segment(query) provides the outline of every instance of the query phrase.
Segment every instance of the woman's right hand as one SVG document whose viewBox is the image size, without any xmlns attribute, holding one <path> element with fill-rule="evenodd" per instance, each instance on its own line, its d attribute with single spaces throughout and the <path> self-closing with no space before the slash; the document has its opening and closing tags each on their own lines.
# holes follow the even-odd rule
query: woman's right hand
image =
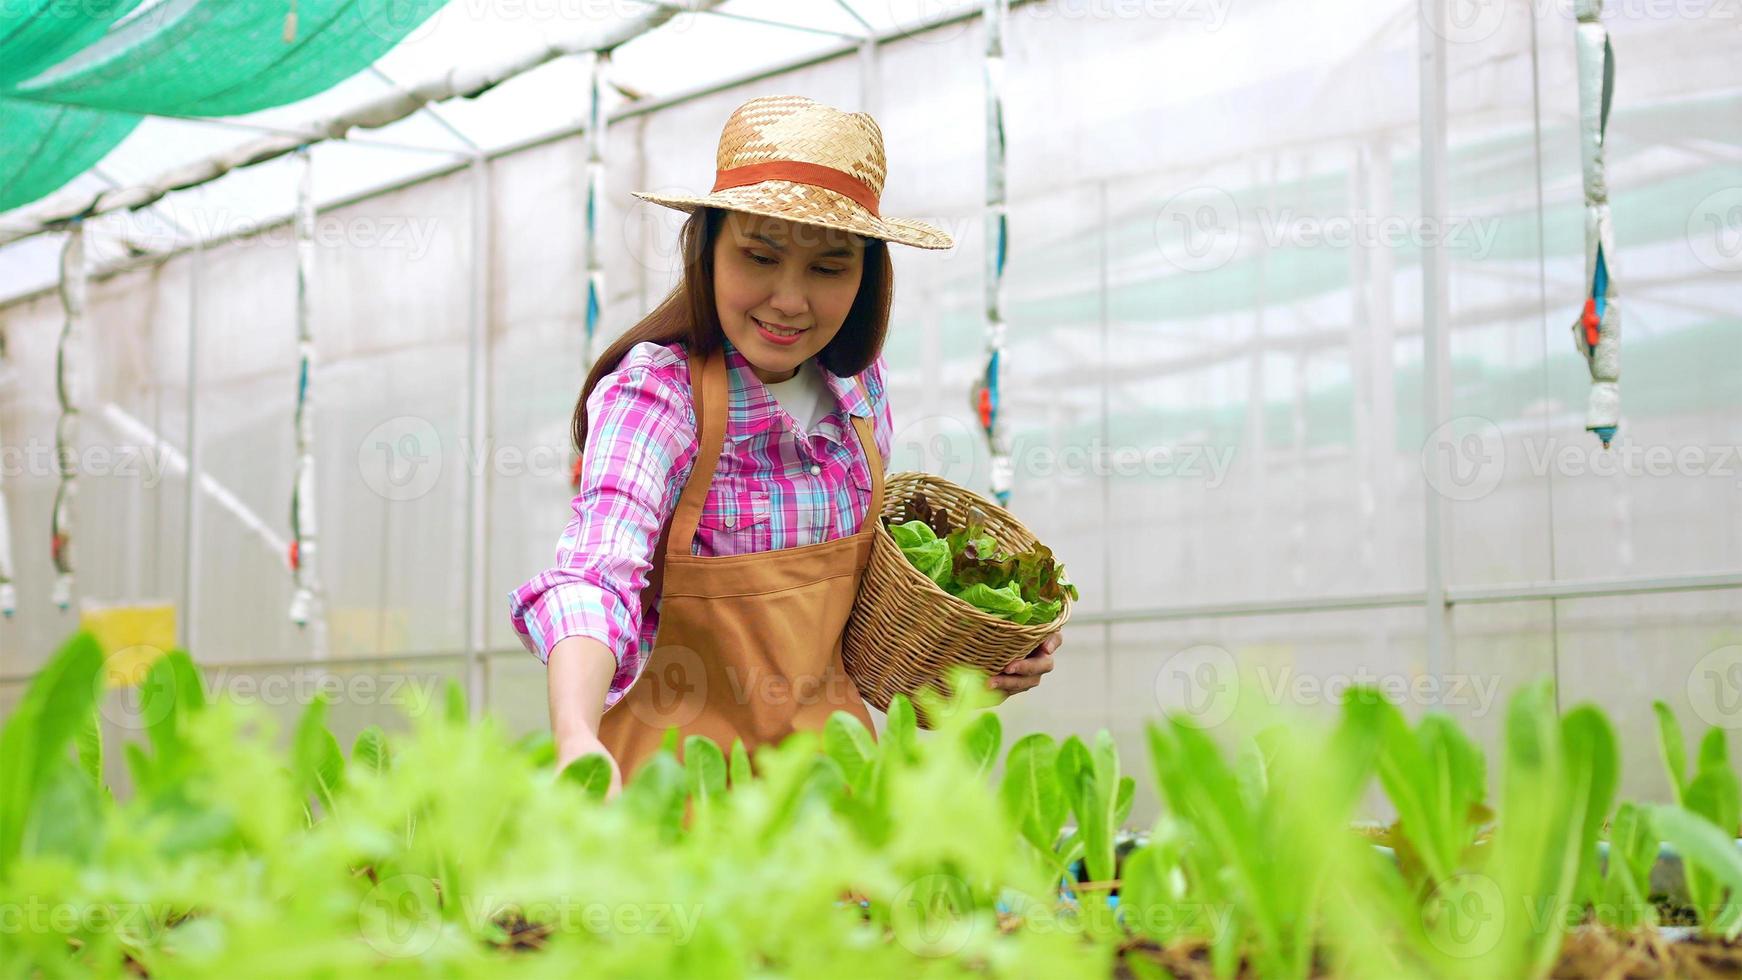
<svg viewBox="0 0 1742 980">
<path fill-rule="evenodd" d="M 605 800 L 613 800 L 620 794 L 622 789 L 622 777 L 618 763 L 595 733 L 588 731 L 579 731 L 571 735 L 557 740 L 556 749 L 557 772 L 562 772 L 575 760 L 590 754 L 602 754 L 609 765 L 610 781 Z"/>
</svg>

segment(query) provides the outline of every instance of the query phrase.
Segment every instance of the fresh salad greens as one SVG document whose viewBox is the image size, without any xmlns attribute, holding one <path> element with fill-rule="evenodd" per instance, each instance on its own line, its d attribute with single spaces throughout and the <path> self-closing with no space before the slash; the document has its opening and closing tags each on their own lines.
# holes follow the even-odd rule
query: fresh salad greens
<svg viewBox="0 0 1742 980">
<path fill-rule="evenodd" d="M 1050 623 L 1061 613 L 1065 596 L 1077 602 L 1079 595 L 1049 548 L 1040 543 L 1016 555 L 1002 554 L 995 539 L 985 532 L 983 525 L 970 517 L 958 527 L 944 507 L 933 508 L 923 492 L 908 503 L 914 519 L 897 525 L 884 516 L 884 524 L 908 560 L 947 592 L 989 614 L 1023 626 Z"/>
<path fill-rule="evenodd" d="M 1490 809 L 1483 752 L 1450 717 L 1431 713 L 1413 724 L 1371 688 L 1352 689 L 1330 725 L 1286 716 L 1254 697 L 1230 723 L 1208 729 L 1186 715 L 1153 720 L 1140 732 L 1149 772 L 1127 774 L 1114 738 L 1023 734 L 1006 751 L 995 700 L 969 667 L 951 672 L 952 696 L 916 695 L 936 729 L 919 732 L 914 702 L 895 697 L 880 734 L 845 713 L 755 753 L 702 738 L 669 729 L 661 750 L 608 803 L 604 757 L 583 756 L 558 773 L 548 734 L 509 741 L 490 717 L 472 722 L 457 686 L 398 731 L 364 727 L 345 751 L 330 727 L 345 705 L 314 699 L 282 738 L 270 714 L 206 695 L 194 660 L 174 651 L 154 664 L 118 742 L 95 640 L 79 634 L 37 675 L 0 730 L 0 977 L 664 975 L 709 978 L 808 976 L 851 962 L 854 975 L 916 977 L 1093 975 L 1483 977 L 1642 975 L 1618 957 L 1605 973 L 1568 972 L 1568 950 L 1597 927 L 1616 937 L 1658 922 L 1650 878 L 1661 840 L 1680 855 L 1705 937 L 1736 935 L 1742 864 L 1735 841 L 1736 781 L 1721 729 L 1704 737 L 1691 769 L 1670 709 L 1657 712 L 1674 804 L 1616 803 L 1621 753 L 1607 717 L 1588 704 L 1559 712 L 1548 681 L 1522 685 L 1508 704 L 1497 760 L 1498 807 Z M 1392 848 L 1379 848 L 1352 827 L 1376 789 L 1398 817 Z M 1127 851 L 1120 843 L 1140 791 L 1161 804 L 1152 832 Z M 129 779 L 111 792 L 103 759 L 113 748 Z M 1655 935 L 1626 955 L 1675 945 Z"/>
</svg>

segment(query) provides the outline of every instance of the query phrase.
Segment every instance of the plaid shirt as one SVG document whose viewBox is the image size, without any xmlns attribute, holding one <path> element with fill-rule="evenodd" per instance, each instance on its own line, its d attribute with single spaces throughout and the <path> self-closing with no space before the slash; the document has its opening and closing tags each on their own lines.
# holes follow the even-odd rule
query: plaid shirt
<svg viewBox="0 0 1742 980">
<path fill-rule="evenodd" d="M 606 644 L 618 661 L 604 704 L 613 707 L 640 675 L 658 630 L 659 608 L 655 603 L 643 621 L 639 596 L 645 588 L 658 535 L 693 470 L 698 440 L 684 345 L 641 343 L 632 348 L 614 372 L 604 376 L 588 398 L 588 431 L 579 491 L 572 500 L 573 514 L 558 542 L 554 564 L 510 593 L 511 624 L 526 648 L 547 663 L 550 649 L 563 638 L 582 634 Z M 729 341 L 725 344 L 729 392 L 725 444 L 700 516 L 692 554 L 724 556 L 804 546 L 847 536 L 859 530 L 871 498 L 871 474 L 846 415 L 871 416 L 879 452 L 888 459 L 893 424 L 884 391 L 885 363 L 881 354 L 860 376 L 866 389 L 823 368 L 821 374 L 839 406 L 805 434 Z"/>
</svg>

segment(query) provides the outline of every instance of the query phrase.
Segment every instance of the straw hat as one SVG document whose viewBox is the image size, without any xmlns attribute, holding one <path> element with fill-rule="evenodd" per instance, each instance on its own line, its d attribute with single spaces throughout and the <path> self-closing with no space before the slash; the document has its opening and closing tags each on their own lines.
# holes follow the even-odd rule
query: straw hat
<svg viewBox="0 0 1742 980">
<path fill-rule="evenodd" d="M 635 197 L 686 212 L 709 206 L 845 230 L 862 236 L 929 249 L 951 249 L 954 240 L 945 232 L 920 221 L 882 216 L 878 210 L 887 168 L 880 128 L 869 114 L 845 112 L 804 97 L 781 95 L 755 98 L 740 105 L 726 121 L 718 146 L 716 181 L 706 197 L 663 196 L 635 191 Z"/>
</svg>

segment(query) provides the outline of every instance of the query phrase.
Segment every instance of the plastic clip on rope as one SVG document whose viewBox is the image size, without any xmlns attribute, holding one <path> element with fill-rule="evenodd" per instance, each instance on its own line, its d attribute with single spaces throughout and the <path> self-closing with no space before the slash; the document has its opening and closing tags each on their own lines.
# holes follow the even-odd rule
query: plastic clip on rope
<svg viewBox="0 0 1742 980">
<path fill-rule="evenodd" d="M 1008 244 L 1008 228 L 1005 189 L 1006 134 L 1002 116 L 1004 72 L 1003 38 L 1007 16 L 1007 0 L 985 0 L 986 40 L 984 59 L 987 121 L 987 189 L 986 234 L 988 245 L 988 265 L 986 279 L 986 374 L 971 394 L 971 403 L 985 436 L 991 456 L 990 489 L 999 506 L 1008 506 L 1013 480 L 1013 465 L 999 412 L 1001 356 L 1005 345 L 1006 327 L 1002 310 L 1003 281 Z"/>
<path fill-rule="evenodd" d="M 1597 435 L 1606 449 L 1611 445 L 1619 424 L 1619 366 L 1621 317 L 1609 264 L 1614 252 L 1610 209 L 1607 197 L 1605 153 L 1606 127 L 1613 96 L 1614 56 L 1606 30 L 1600 22 L 1601 0 L 1577 0 L 1575 8 L 1581 150 L 1586 218 L 1586 280 L 1588 287 L 1580 313 L 1572 325 L 1575 346 L 1586 359 L 1591 379 L 1587 407 L 1586 429 Z"/>
<path fill-rule="evenodd" d="M 51 599 L 60 610 L 69 608 L 74 581 L 72 548 L 73 505 L 78 487 L 75 463 L 79 412 L 78 400 L 83 321 L 86 309 L 88 282 L 83 222 L 75 221 L 70 228 L 62 253 L 60 293 L 65 320 L 57 345 L 56 370 L 56 389 L 60 414 L 57 420 L 55 438 L 58 484 L 51 512 L 51 559 L 56 573 Z"/>
<path fill-rule="evenodd" d="M 317 546 L 311 385 L 316 352 L 312 332 L 312 288 L 316 255 L 314 236 L 315 212 L 312 182 L 312 157 L 306 144 L 295 154 L 302 170 L 298 187 L 294 223 L 297 262 L 295 315 L 300 359 L 294 425 L 296 444 L 295 476 L 291 495 L 290 515 L 292 539 L 287 560 L 296 585 L 287 615 L 299 627 L 307 626 L 313 613 L 319 587 L 314 560 Z"/>
</svg>

